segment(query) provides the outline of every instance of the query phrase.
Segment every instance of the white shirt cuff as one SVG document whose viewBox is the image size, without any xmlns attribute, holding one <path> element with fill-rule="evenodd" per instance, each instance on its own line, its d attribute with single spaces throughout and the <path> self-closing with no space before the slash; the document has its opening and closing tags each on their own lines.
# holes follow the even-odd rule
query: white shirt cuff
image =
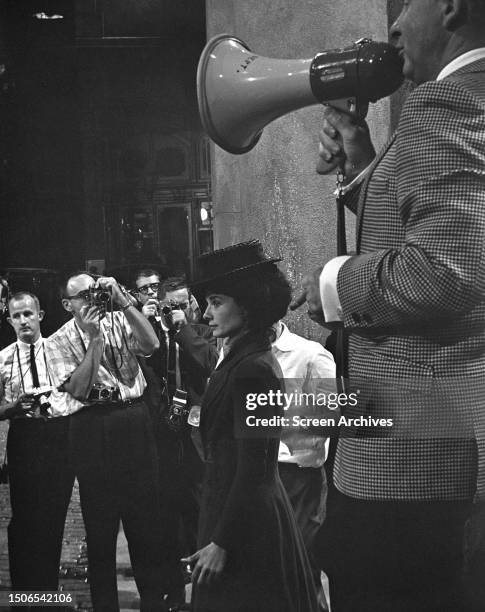
<svg viewBox="0 0 485 612">
<path fill-rule="evenodd" d="M 343 320 L 343 314 L 337 290 L 337 276 L 342 265 L 351 257 L 347 255 L 343 255 L 332 259 L 325 265 L 321 273 L 319 282 L 321 298 L 324 316 L 326 322 L 338 322 Z"/>
<path fill-rule="evenodd" d="M 341 188 L 340 195 L 345 195 L 347 192 L 361 184 L 367 175 L 372 165 L 373 164 L 369 164 L 366 168 L 357 175 L 351 182 Z M 339 189 L 337 188 L 334 193 L 336 197 L 339 193 Z"/>
</svg>

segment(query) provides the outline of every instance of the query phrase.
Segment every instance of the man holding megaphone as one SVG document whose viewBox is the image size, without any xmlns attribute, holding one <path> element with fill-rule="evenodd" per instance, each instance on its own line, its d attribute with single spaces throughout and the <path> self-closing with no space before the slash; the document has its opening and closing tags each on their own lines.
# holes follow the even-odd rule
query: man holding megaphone
<svg viewBox="0 0 485 612">
<path fill-rule="evenodd" d="M 483 383 L 485 371 L 485 283 L 483 249 L 485 233 L 485 2 L 474 0 L 408 0 L 391 28 L 391 37 L 404 63 L 403 74 L 418 85 L 405 102 L 396 133 L 376 157 L 365 122 L 333 108 L 325 108 L 317 171 L 325 175 L 342 166 L 347 180 L 342 195 L 346 205 L 357 214 L 357 255 L 334 259 L 304 280 L 304 294 L 293 304 L 296 308 L 306 300 L 311 318 L 323 324 L 342 324 L 349 333 L 349 379 L 361 391 L 360 416 L 393 423 L 387 428 L 375 424 L 341 431 L 333 470 L 336 489 L 322 533 L 321 548 L 330 582 L 333 612 L 409 610 L 425 612 L 469 609 L 460 587 L 464 525 L 474 499 L 482 502 L 485 491 L 485 420 Z"/>
</svg>

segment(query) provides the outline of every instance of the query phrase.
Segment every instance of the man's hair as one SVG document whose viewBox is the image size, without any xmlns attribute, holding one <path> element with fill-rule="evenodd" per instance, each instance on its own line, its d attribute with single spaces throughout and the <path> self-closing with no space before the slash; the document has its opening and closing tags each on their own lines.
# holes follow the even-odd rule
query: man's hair
<svg viewBox="0 0 485 612">
<path fill-rule="evenodd" d="M 27 297 L 31 298 L 34 302 L 36 306 L 38 313 L 41 309 L 40 302 L 38 297 L 34 294 L 28 291 L 19 291 L 9 296 L 8 305 L 10 310 L 10 306 L 13 301 L 19 301 Z"/>
<path fill-rule="evenodd" d="M 187 279 L 183 276 L 176 277 L 169 277 L 163 281 L 162 285 L 162 289 L 164 293 L 169 292 L 176 291 L 176 290 L 188 288 Z"/>
<path fill-rule="evenodd" d="M 137 282 L 139 278 L 144 277 L 157 276 L 160 282 L 161 277 L 159 272 L 155 270 L 150 268 L 145 268 L 147 269 L 142 269 L 138 271 L 135 275 L 134 279 L 134 283 L 135 287 Z"/>
<path fill-rule="evenodd" d="M 82 275 L 86 275 L 94 279 L 94 276 L 90 273 L 84 270 L 77 270 L 79 271 L 72 272 L 65 275 L 61 280 L 59 286 L 59 291 L 61 299 L 68 297 L 67 290 L 67 286 L 70 281 L 74 278 Z"/>
</svg>

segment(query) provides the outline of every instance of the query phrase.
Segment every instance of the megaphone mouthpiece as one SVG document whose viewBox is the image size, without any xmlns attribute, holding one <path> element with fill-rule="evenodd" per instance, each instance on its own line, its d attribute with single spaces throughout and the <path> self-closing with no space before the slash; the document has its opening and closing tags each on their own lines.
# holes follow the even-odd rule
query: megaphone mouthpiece
<svg viewBox="0 0 485 612">
<path fill-rule="evenodd" d="M 395 47 L 383 42 L 375 42 L 369 39 L 361 39 L 348 48 L 325 51 L 317 54 L 312 63 L 310 70 L 310 77 L 312 89 L 316 99 L 322 103 L 338 100 L 348 97 L 355 97 L 363 103 L 374 102 L 389 95 L 399 88 L 403 81 L 402 67 L 403 63 Z"/>
</svg>

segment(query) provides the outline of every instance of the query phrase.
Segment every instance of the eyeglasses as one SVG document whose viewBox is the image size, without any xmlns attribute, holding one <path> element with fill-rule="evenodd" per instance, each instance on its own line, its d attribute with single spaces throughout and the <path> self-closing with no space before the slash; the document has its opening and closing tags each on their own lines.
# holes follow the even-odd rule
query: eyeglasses
<svg viewBox="0 0 485 612">
<path fill-rule="evenodd" d="M 136 288 L 136 291 L 144 295 L 148 294 L 149 289 L 150 290 L 154 292 L 158 292 L 160 287 L 161 282 L 157 282 L 155 283 L 147 284 Z"/>
<path fill-rule="evenodd" d="M 185 301 L 186 302 L 180 302 L 180 303 L 174 300 L 170 300 L 168 301 L 164 301 L 163 304 L 173 309 L 187 310 L 186 309 L 190 306 L 189 302 Z"/>
<path fill-rule="evenodd" d="M 89 301 L 91 296 L 91 290 L 87 289 L 79 292 L 79 293 L 72 296 L 65 296 L 65 299 L 70 299 L 68 300 L 77 299 L 81 299 L 85 301 Z"/>
</svg>

